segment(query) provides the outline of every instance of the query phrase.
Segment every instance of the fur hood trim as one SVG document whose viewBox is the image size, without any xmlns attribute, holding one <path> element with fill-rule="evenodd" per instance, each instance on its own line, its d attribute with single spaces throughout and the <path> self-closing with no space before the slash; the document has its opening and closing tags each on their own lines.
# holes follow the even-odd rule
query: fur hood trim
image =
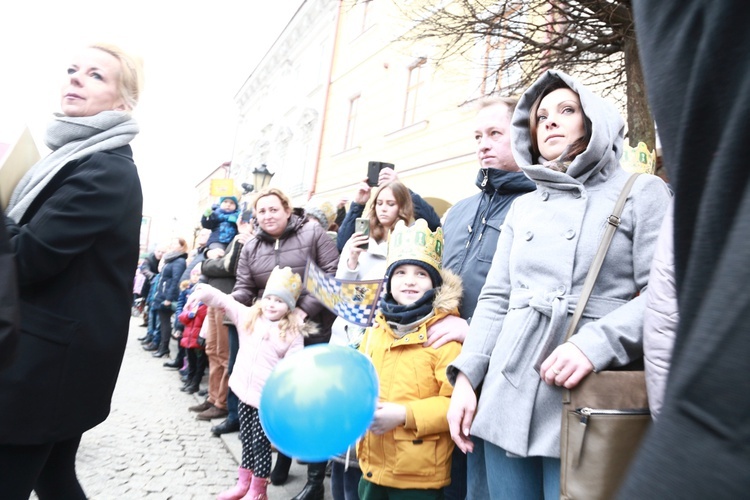
<svg viewBox="0 0 750 500">
<path fill-rule="evenodd" d="M 443 283 L 437 290 L 433 304 L 433 308 L 437 311 L 442 312 L 453 313 L 460 306 L 463 290 L 462 281 L 460 277 L 449 270 L 443 269 L 441 273 L 443 279 Z"/>
<path fill-rule="evenodd" d="M 321 332 L 318 324 L 314 322 L 309 320 L 305 320 L 302 325 L 300 329 L 300 334 L 304 337 L 312 336 L 317 335 Z"/>
</svg>

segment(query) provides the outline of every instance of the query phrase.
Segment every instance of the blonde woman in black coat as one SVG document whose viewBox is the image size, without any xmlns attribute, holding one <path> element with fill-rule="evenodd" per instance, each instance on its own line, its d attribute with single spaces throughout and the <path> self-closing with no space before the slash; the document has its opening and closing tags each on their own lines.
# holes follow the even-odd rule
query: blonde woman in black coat
<svg viewBox="0 0 750 500">
<path fill-rule="evenodd" d="M 45 141 L 53 152 L 35 164 L 16 186 L 4 218 L 18 272 L 21 319 L 21 336 L 13 363 L 0 371 L 0 493 L 4 500 L 28 499 L 33 488 L 39 499 L 85 499 L 84 493 L 75 475 L 75 459 L 82 433 L 106 419 L 125 348 L 129 325 L 133 268 L 137 264 L 142 205 L 141 186 L 129 144 L 140 129 L 130 113 L 138 101 L 141 77 L 138 62 L 114 46 L 98 45 L 86 47 L 70 62 L 62 90 L 61 109 L 48 128 Z"/>
</svg>

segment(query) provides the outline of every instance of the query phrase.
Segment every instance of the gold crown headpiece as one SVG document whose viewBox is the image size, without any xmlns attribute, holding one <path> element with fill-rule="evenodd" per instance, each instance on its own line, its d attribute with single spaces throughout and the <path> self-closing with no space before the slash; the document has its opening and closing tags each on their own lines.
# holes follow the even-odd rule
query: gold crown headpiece
<svg viewBox="0 0 750 500">
<path fill-rule="evenodd" d="M 621 160 L 622 167 L 627 171 L 633 173 L 643 173 L 654 174 L 656 170 L 656 157 L 654 149 L 650 151 L 644 142 L 639 142 L 636 147 L 630 147 L 629 144 L 624 144 L 623 153 Z"/>
<path fill-rule="evenodd" d="M 427 223 L 424 219 L 419 219 L 409 228 L 402 220 L 398 221 L 390 236 L 388 246 L 387 266 L 389 267 L 395 262 L 406 260 L 416 260 L 426 263 L 438 271 L 442 269 L 443 233 L 442 228 L 438 228 L 434 233 L 430 230 Z"/>
<path fill-rule="evenodd" d="M 280 297 L 288 306 L 291 311 L 296 307 L 296 303 L 302 291 L 302 283 L 300 275 L 293 272 L 290 267 L 281 268 L 277 265 L 272 271 L 269 277 L 264 290 L 263 297 L 267 295 L 274 295 Z"/>
</svg>

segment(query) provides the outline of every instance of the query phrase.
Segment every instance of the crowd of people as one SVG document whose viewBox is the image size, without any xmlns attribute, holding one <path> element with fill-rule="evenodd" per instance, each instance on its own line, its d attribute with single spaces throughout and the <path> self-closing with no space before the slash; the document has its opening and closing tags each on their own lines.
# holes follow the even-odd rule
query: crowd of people
<svg viewBox="0 0 750 500">
<path fill-rule="evenodd" d="M 654 26 L 683 34 L 694 12 L 666 17 L 667 9 L 635 1 L 650 95 L 663 131 L 667 171 L 678 173 L 675 192 L 657 176 L 641 175 L 634 182 L 578 330 L 567 341 L 565 333 L 612 208 L 630 175 L 620 167 L 625 125 L 615 107 L 563 72 L 548 69 L 518 99 L 487 99 L 480 104 L 475 124 L 479 193 L 455 204 L 441 220 L 425 200 L 406 187 L 391 168 L 382 169 L 376 188 L 361 182 L 348 209 L 318 199 L 299 210 L 277 186 L 260 190 L 244 212 L 230 196 L 205 212 L 193 250 L 176 237 L 136 263 L 141 197 L 129 143 L 139 130 L 129 114 L 138 100 L 138 65 L 114 46 L 89 46 L 71 65 L 60 114 L 47 135 L 53 153 L 34 166 L 12 194 L 0 240 L 0 259 L 13 254 L 14 270 L 5 270 L 0 340 L 13 354 L 0 349 L 0 401 L 15 410 L 0 415 L 0 480 L 5 498 L 26 500 L 33 489 L 40 498 L 86 498 L 75 476 L 75 458 L 81 434 L 106 418 L 128 331 L 128 312 L 135 298 L 146 298 L 144 349 L 182 375 L 184 392 L 196 392 L 208 370 L 206 401 L 191 408 L 200 420 L 225 419 L 212 433 L 239 431 L 243 450 L 237 484 L 220 495 L 219 499 L 266 498 L 268 485 L 286 482 L 292 458 L 279 452 L 272 467 L 271 445 L 257 417 L 263 383 L 279 359 L 310 345 L 329 342 L 354 347 L 371 359 L 379 377 L 379 399 L 369 430 L 346 453 L 332 458 L 331 485 L 336 500 L 387 498 L 559 498 L 561 390 L 574 388 L 592 372 L 633 366 L 645 357 L 649 397 L 658 415 L 620 495 L 624 497 L 662 496 L 735 498 L 747 489 L 747 445 L 744 441 L 747 370 L 734 370 L 748 343 L 734 328 L 747 309 L 734 307 L 728 317 L 716 315 L 723 301 L 745 302 L 734 273 L 744 276 L 741 265 L 744 204 L 737 198 L 722 211 L 718 188 L 746 190 L 747 169 L 726 167 L 727 153 L 740 145 L 731 133 L 723 149 L 716 146 L 722 134 L 712 132 L 707 150 L 697 152 L 670 111 L 669 103 L 685 99 L 658 86 L 664 78 L 680 89 L 686 80 L 704 84 L 703 73 L 686 69 L 697 54 L 679 51 L 673 59 L 658 56 L 692 44 L 660 45 Z M 346 280 L 383 279 L 384 289 L 373 325 L 365 329 L 336 317 L 300 285 L 309 258 L 326 273 Z M 706 366 L 704 351 L 696 346 L 709 318 L 734 350 L 710 349 L 725 365 L 698 380 L 690 359 Z M 723 237 L 686 201 L 696 182 L 705 182 L 709 219 L 737 222 Z M 307 482 L 295 500 L 323 498 L 327 462 L 307 463 Z M 706 161 L 698 181 L 683 176 L 687 150 Z M 706 22 L 711 29 L 733 24 L 718 6 Z M 95 308 L 75 293 L 83 279 L 98 303 Z M 724 168 L 733 175 L 710 184 L 708 174 Z M 699 116 L 711 118 L 708 106 L 688 101 Z M 735 77 L 724 82 L 727 95 L 739 96 Z M 708 96 L 734 118 L 725 97 Z M 706 245 L 692 249 L 693 234 L 707 236 Z M 703 294 L 716 308 L 706 313 L 700 306 Z M 99 334 L 103 323 L 111 326 L 105 342 Z M 731 128 L 742 121 L 727 120 L 715 127 Z M 170 358 L 173 337 L 180 341 L 174 359 Z M 368 221 L 368 232 L 356 229 L 361 218 Z"/>
<path fill-rule="evenodd" d="M 192 408 L 200 419 L 227 418 L 215 431 L 240 430 L 244 452 L 237 485 L 220 498 L 240 498 L 250 490 L 253 498 L 266 493 L 259 485 L 285 482 L 292 458 L 279 453 L 273 469 L 269 466 L 270 446 L 263 445 L 259 460 L 256 430 L 257 393 L 239 398 L 239 408 L 251 408 L 247 424 L 243 425 L 243 411 L 232 410 L 226 404 L 241 376 L 230 376 L 237 362 L 229 362 L 229 350 L 243 352 L 243 344 L 256 334 L 224 316 L 267 301 L 269 279 L 282 268 L 302 276 L 308 257 L 326 272 L 344 280 L 386 280 L 374 325 L 368 329 L 336 317 L 305 292 L 288 304 L 289 314 L 315 325 L 315 335 L 292 335 L 296 346 L 326 342 L 358 348 L 374 361 L 380 377 L 380 399 L 370 430 L 354 448 L 331 459 L 332 496 L 343 500 L 384 496 L 401 489 L 427 498 L 555 498 L 559 491 L 560 389 L 573 387 L 591 371 L 628 365 L 643 357 L 643 317 L 648 295 L 639 293 L 646 288 L 654 249 L 670 196 L 668 186 L 656 175 L 637 179 L 616 232 L 583 325 L 568 342 L 561 342 L 568 316 L 580 292 L 608 214 L 629 175 L 620 165 L 625 123 L 612 105 L 563 72 L 547 71 L 519 100 L 489 99 L 481 102 L 476 118 L 479 193 L 455 204 L 441 222 L 431 206 L 399 180 L 392 167 L 381 170 L 377 186 L 359 184 L 334 239 L 329 236 L 335 211 L 329 201 L 297 210 L 279 188 L 265 188 L 239 218 L 239 233 L 252 233 L 240 249 L 211 249 L 208 243 L 216 238 L 201 236 L 198 251 L 206 256 L 200 264 L 208 288 L 196 287 L 208 310 L 185 322 L 177 272 L 186 272 L 183 240 L 174 240 L 165 249 L 159 274 L 151 279 L 157 289 L 150 306 L 161 312 L 148 318 L 161 321 L 161 343 L 153 356 L 168 355 L 172 311 L 186 325 L 201 321 L 208 356 L 209 389 L 205 402 Z M 322 498 L 326 463 L 309 463 L 306 488 L 296 498 Z M 236 199 L 221 198 L 218 209 L 229 215 L 238 210 Z M 184 391 L 197 390 L 188 361 Z M 229 345 L 226 321 L 239 335 L 234 350 Z M 370 231 L 355 230 L 355 221 L 365 219 Z M 158 347 L 147 333 L 146 350 Z M 420 477 L 425 467 L 432 471 L 429 479 Z M 192 312 L 198 299 L 186 298 Z M 393 449 L 384 456 L 374 450 Z"/>
</svg>

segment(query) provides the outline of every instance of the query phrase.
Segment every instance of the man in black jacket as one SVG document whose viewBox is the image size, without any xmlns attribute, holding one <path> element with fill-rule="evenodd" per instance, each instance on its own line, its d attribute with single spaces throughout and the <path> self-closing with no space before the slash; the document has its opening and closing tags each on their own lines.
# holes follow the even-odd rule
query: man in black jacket
<svg viewBox="0 0 750 500">
<path fill-rule="evenodd" d="M 447 212 L 443 226 L 445 246 L 443 256 L 443 266 L 461 277 L 463 284 L 463 293 L 460 310 L 461 317 L 470 321 L 493 258 L 503 222 L 512 202 L 517 197 L 535 189 L 535 184 L 521 172 L 512 155 L 510 144 L 510 127 L 511 117 L 516 104 L 516 100 L 494 98 L 481 101 L 476 118 L 474 134 L 477 145 L 477 155 L 480 167 L 475 182 L 480 192 L 456 203 Z M 452 482 L 445 490 L 446 500 L 463 499 L 466 495 L 466 455 L 456 448 L 453 453 Z M 449 339 L 456 332 L 446 331 L 432 335 L 426 345 L 437 347 Z"/>
<path fill-rule="evenodd" d="M 445 242 L 443 266 L 462 277 L 464 292 L 460 311 L 461 317 L 469 321 L 472 315 L 494 255 L 503 222 L 512 202 L 516 197 L 534 190 L 536 186 L 518 167 L 510 149 L 510 121 L 517 101 L 507 98 L 495 98 L 482 101 L 476 117 L 474 134 L 477 144 L 477 155 L 480 167 L 475 182 L 480 192 L 458 202 L 449 209 L 443 227 Z"/>
</svg>

